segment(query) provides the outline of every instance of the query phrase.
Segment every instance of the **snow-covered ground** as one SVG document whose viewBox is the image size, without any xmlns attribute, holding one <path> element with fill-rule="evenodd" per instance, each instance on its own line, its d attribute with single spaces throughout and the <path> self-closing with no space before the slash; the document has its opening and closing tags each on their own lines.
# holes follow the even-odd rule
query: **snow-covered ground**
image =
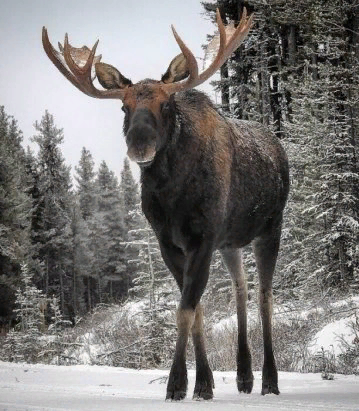
<svg viewBox="0 0 359 411">
<path fill-rule="evenodd" d="M 316 353 L 320 351 L 323 346 L 324 350 L 336 355 L 338 355 L 343 352 L 343 340 L 349 344 L 354 340 L 355 336 L 354 332 L 351 326 L 351 322 L 355 322 L 356 317 L 353 314 L 352 316 L 334 321 L 328 324 L 317 333 L 313 339 L 312 343 L 309 347 L 309 353 L 314 355 Z"/>
<path fill-rule="evenodd" d="M 194 371 L 189 371 L 189 389 L 187 399 L 180 403 L 169 403 L 164 401 L 166 386 L 163 380 L 168 375 L 168 371 L 156 370 L 139 371 L 126 369 L 95 366 L 57 366 L 17 364 L 0 362 L 0 411 L 90 411 L 143 410 L 150 411 L 195 409 L 200 410 L 289 410 L 328 411 L 359 410 L 359 377 L 336 375 L 334 381 L 324 381 L 319 374 L 279 373 L 280 396 L 268 395 L 264 397 L 260 395 L 261 374 L 256 371 L 253 394 L 249 395 L 236 393 L 235 372 L 215 372 L 215 399 L 210 402 L 196 402 L 191 399 L 194 383 Z"/>
</svg>

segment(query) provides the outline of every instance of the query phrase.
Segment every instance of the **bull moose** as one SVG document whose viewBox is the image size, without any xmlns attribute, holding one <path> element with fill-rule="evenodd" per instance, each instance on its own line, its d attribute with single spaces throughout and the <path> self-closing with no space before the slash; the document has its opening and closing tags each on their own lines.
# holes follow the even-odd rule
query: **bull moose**
<svg viewBox="0 0 359 411">
<path fill-rule="evenodd" d="M 252 242 L 259 276 L 259 300 L 263 331 L 264 357 L 262 380 L 262 394 L 279 394 L 277 372 L 272 346 L 272 280 L 279 248 L 282 218 L 289 188 L 288 162 L 285 152 L 275 135 L 259 123 L 227 119 L 204 93 L 192 89 L 211 77 L 240 45 L 250 30 L 253 18 L 243 8 L 242 19 L 229 39 L 217 9 L 217 15 L 220 43 L 217 55 L 207 69 L 199 74 L 196 59 L 172 26 L 174 36 L 182 52 L 174 58 L 160 81 L 145 79 L 134 84 L 113 66 L 100 62 L 101 56 L 95 56 L 98 40 L 91 50 L 86 47 L 76 48 L 71 46 L 66 35 L 64 45 L 59 44 L 60 52 L 51 46 L 45 26 L 42 33 L 43 46 L 49 58 L 62 74 L 77 88 L 90 97 L 122 100 L 125 116 L 123 129 L 127 145 L 129 158 L 140 166 L 142 209 L 157 237 L 163 258 L 182 292 L 177 315 L 178 334 L 174 358 L 168 381 L 166 400 L 182 400 L 186 397 L 187 385 L 186 352 L 189 335 L 192 335 L 196 360 L 196 380 L 193 399 L 213 399 L 214 380 L 206 354 L 203 326 L 203 312 L 200 301 L 208 280 L 211 258 L 215 249 L 219 250 L 231 276 L 235 292 L 238 322 L 237 385 L 239 392 L 251 393 L 253 385 L 250 350 L 247 339 L 247 287 L 242 263 L 241 248 Z M 95 75 L 104 89 L 96 88 L 93 83 Z"/>
</svg>

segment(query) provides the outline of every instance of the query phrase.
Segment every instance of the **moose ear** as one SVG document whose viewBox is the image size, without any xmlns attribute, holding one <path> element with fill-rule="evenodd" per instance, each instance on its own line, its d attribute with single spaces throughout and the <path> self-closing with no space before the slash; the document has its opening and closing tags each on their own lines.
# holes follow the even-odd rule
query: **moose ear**
<svg viewBox="0 0 359 411">
<path fill-rule="evenodd" d="M 95 68 L 99 83 L 106 89 L 122 89 L 128 86 L 132 86 L 132 82 L 121 74 L 116 68 L 110 65 L 105 63 L 100 62 L 95 64 Z"/>
<path fill-rule="evenodd" d="M 184 55 L 181 53 L 181 54 L 177 55 L 171 62 L 165 74 L 162 76 L 161 81 L 166 84 L 171 83 L 177 82 L 182 80 L 189 76 L 189 72 L 188 68 L 187 61 Z"/>
</svg>

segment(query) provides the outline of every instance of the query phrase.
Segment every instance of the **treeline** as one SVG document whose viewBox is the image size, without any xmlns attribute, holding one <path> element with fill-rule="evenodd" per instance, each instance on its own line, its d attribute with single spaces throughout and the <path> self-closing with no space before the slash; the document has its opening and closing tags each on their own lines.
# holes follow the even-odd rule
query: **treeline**
<svg viewBox="0 0 359 411">
<path fill-rule="evenodd" d="M 26 265 L 26 269 L 31 275 L 33 284 L 49 298 L 56 296 L 59 300 L 60 309 L 65 316 L 73 321 L 100 303 L 121 301 L 127 297 L 138 269 L 138 247 L 131 245 L 131 231 L 138 237 L 137 229 L 144 224 L 142 215 L 129 212 L 137 209 L 139 201 L 138 186 L 133 178 L 127 158 L 124 162 L 120 182 L 103 160 L 97 171 L 90 151 L 83 147 L 79 163 L 75 168 L 76 185 L 73 186 L 70 171 L 61 152 L 61 144 L 64 138 L 62 130 L 56 127 L 53 116 L 46 111 L 40 122 L 35 123 L 36 134 L 32 139 L 38 147 L 36 156 L 28 147 L 26 151 L 22 145 L 22 134 L 15 119 L 6 113 L 4 107 L 0 107 L 0 317 L 4 321 L 12 318 L 16 291 L 21 285 L 21 265 Z"/>
<path fill-rule="evenodd" d="M 359 292 L 359 165 L 358 161 L 359 147 L 359 86 L 359 0 L 278 0 L 218 0 L 214 2 L 202 2 L 205 12 L 214 22 L 215 8 L 219 7 L 223 21 L 227 23 L 240 20 L 245 6 L 249 13 L 255 12 L 255 22 L 244 44 L 221 69 L 221 79 L 216 85 L 222 96 L 221 106 L 223 111 L 236 118 L 258 121 L 270 127 L 282 141 L 287 150 L 291 168 L 291 193 L 286 211 L 280 258 L 277 270 L 275 289 L 285 289 L 291 295 L 297 297 L 338 293 Z M 208 60 L 212 53 L 207 53 Z"/>
<path fill-rule="evenodd" d="M 243 45 L 221 69 L 221 80 L 215 84 L 221 94 L 221 110 L 236 118 L 258 121 L 270 127 L 282 141 L 287 150 L 291 168 L 291 192 L 285 215 L 281 247 L 274 287 L 278 298 L 314 298 L 325 295 L 357 293 L 359 285 L 359 126 L 358 121 L 359 105 L 359 1 L 316 0 L 280 1 L 276 0 L 260 1 L 219 0 L 211 3 L 202 2 L 205 11 L 214 21 L 215 9 L 219 7 L 224 23 L 238 22 L 245 6 L 249 12 L 256 12 L 255 23 Z M 91 153 L 84 148 L 75 173 L 75 186 L 60 149 L 64 133 L 55 126 L 53 117 L 46 112 L 40 123 L 36 123 L 36 134 L 32 139 L 39 147 L 36 155 L 22 146 L 22 135 L 15 119 L 8 115 L 2 106 L 0 110 L 0 317 L 7 319 L 12 317 L 16 289 L 20 286 L 21 264 L 25 264 L 34 284 L 48 297 L 56 296 L 65 318 L 74 320 L 100 303 L 122 301 L 131 293 L 139 297 L 147 295 L 152 320 L 159 302 L 173 301 L 171 294 L 175 288 L 164 265 L 154 236 L 140 212 L 138 188 L 126 159 L 119 182 L 104 161 L 96 171 Z M 213 307 L 229 302 L 231 284 L 220 258 L 216 255 L 207 290 Z M 256 280 L 254 260 L 246 249 L 247 268 L 251 291 Z"/>
</svg>

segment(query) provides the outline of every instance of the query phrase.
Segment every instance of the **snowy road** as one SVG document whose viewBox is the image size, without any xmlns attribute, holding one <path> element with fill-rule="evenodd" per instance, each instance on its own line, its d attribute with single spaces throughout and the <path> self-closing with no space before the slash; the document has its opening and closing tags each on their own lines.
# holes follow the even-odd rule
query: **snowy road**
<svg viewBox="0 0 359 411">
<path fill-rule="evenodd" d="M 323 381 L 319 374 L 279 373 L 281 396 L 268 395 L 264 397 L 260 396 L 261 377 L 259 372 L 255 373 L 255 383 L 252 395 L 237 394 L 234 372 L 215 372 L 215 399 L 211 402 L 196 402 L 191 400 L 194 383 L 194 371 L 189 371 L 189 394 L 187 399 L 180 403 L 170 403 L 164 401 L 166 385 L 161 382 L 161 377 L 167 376 L 168 372 L 158 370 L 142 371 L 105 367 L 76 366 L 66 367 L 14 364 L 0 362 L 0 411 L 112 411 L 139 410 L 152 411 L 173 410 L 180 411 L 189 409 L 194 410 L 277 410 L 340 411 L 359 410 L 359 377 L 337 375 L 335 381 Z"/>
</svg>

